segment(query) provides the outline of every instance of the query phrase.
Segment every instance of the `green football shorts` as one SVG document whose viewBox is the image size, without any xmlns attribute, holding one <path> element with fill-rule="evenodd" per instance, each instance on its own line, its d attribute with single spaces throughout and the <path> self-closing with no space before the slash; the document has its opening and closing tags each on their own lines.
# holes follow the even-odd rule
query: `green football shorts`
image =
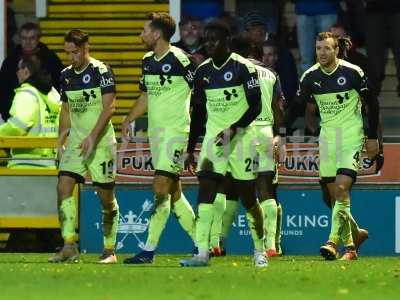
<svg viewBox="0 0 400 300">
<path fill-rule="evenodd" d="M 256 126 L 256 131 L 258 144 L 256 150 L 257 148 L 257 172 L 263 172 L 274 171 L 275 169 L 274 154 L 274 150 L 272 142 L 273 137 L 272 126 Z"/>
<path fill-rule="evenodd" d="M 151 150 L 153 165 L 155 170 L 170 173 L 179 177 L 179 173 L 183 170 L 184 164 L 184 154 L 186 151 L 188 140 L 188 133 L 180 132 L 176 130 L 170 129 L 162 129 L 156 130 L 149 131 L 150 150 Z"/>
<path fill-rule="evenodd" d="M 347 128 L 321 128 L 319 140 L 320 177 L 336 177 L 338 169 L 347 169 L 357 172 L 360 166 L 360 161 L 361 153 L 364 143 L 364 135 L 363 128 L 358 126 Z"/>
<path fill-rule="evenodd" d="M 213 172 L 225 176 L 228 170 L 231 172 L 233 178 L 240 180 L 254 180 L 256 177 L 255 169 L 257 153 L 256 151 L 257 141 L 255 129 L 253 125 L 244 130 L 238 131 L 230 143 L 224 147 L 225 146 L 216 146 L 215 141 L 216 135 L 207 133 L 203 141 L 197 168 L 197 172 L 200 174 L 204 172 Z"/>
<path fill-rule="evenodd" d="M 115 181 L 116 171 L 116 146 L 115 144 L 108 146 L 95 148 L 90 156 L 85 160 L 80 154 L 80 150 L 76 144 L 74 145 L 68 144 L 60 162 L 59 168 L 60 172 L 74 173 L 83 179 L 88 171 L 94 183 L 111 183 Z"/>
</svg>

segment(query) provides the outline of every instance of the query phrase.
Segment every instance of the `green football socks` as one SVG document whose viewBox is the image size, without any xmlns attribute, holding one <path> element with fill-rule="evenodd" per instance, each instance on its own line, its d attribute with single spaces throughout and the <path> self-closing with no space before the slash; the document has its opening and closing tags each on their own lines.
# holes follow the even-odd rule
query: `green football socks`
<svg viewBox="0 0 400 300">
<path fill-rule="evenodd" d="M 261 206 L 263 210 L 264 220 L 264 227 L 266 234 L 266 249 L 269 250 L 269 249 L 276 250 L 275 247 L 275 241 L 277 226 L 277 205 L 275 199 L 268 199 L 261 202 Z"/>
<path fill-rule="evenodd" d="M 154 251 L 158 244 L 161 235 L 164 229 L 170 214 L 171 205 L 170 200 L 170 195 L 166 195 L 163 199 L 155 199 L 155 203 L 158 204 L 155 209 L 151 217 L 148 229 L 148 235 L 146 243 L 144 250 L 147 251 Z"/>
<path fill-rule="evenodd" d="M 210 234 L 210 246 L 213 248 L 219 247 L 219 242 L 221 234 L 222 226 L 222 221 L 225 209 L 226 209 L 226 198 L 225 194 L 219 193 L 217 193 L 214 202 L 213 207 L 214 205 L 214 211 L 211 229 Z"/>
<path fill-rule="evenodd" d="M 75 240 L 75 227 L 77 211 L 76 204 L 75 200 L 73 196 L 62 200 L 60 207 L 60 212 L 59 210 L 60 215 L 59 219 L 60 221 L 61 233 L 65 243 L 73 243 Z"/>
<path fill-rule="evenodd" d="M 114 198 L 111 211 L 103 210 L 103 231 L 104 249 L 110 250 L 114 250 L 115 248 L 117 234 L 119 219 L 119 207 L 116 199 Z"/>
<path fill-rule="evenodd" d="M 181 193 L 181 198 L 175 202 L 174 202 L 173 206 L 173 210 L 181 226 L 188 234 L 192 239 L 195 243 L 196 238 L 195 235 L 195 215 L 193 210 L 190 204 L 185 197 L 183 193 Z"/>
</svg>

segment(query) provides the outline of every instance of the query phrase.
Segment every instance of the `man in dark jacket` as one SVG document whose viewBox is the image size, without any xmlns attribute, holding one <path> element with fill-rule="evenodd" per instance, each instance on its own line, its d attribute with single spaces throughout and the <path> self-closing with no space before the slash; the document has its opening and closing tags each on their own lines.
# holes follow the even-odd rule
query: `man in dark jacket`
<svg viewBox="0 0 400 300">
<path fill-rule="evenodd" d="M 19 83 L 16 74 L 18 63 L 23 55 L 25 57 L 35 55 L 41 60 L 43 69 L 50 73 L 52 80 L 52 84 L 58 91 L 59 82 L 59 78 L 61 71 L 64 67 L 57 55 L 44 44 L 40 42 L 40 29 L 38 24 L 29 22 L 22 25 L 19 32 L 21 44 L 16 47 L 14 52 L 7 56 L 3 62 L 0 71 L 0 112 L 3 120 L 7 120 L 9 116 L 9 112 L 14 94 L 15 96 L 14 89 L 18 87 Z"/>
</svg>

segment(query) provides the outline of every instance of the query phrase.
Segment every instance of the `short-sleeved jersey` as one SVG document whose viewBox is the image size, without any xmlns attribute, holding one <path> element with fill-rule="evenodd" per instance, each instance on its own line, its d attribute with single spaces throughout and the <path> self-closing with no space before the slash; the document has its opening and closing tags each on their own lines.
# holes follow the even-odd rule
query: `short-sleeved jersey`
<svg viewBox="0 0 400 300">
<path fill-rule="evenodd" d="M 362 70 L 357 66 L 343 60 L 339 60 L 337 68 L 329 74 L 324 71 L 318 63 L 311 67 L 305 72 L 300 80 L 300 86 L 296 97 L 300 97 L 300 101 L 315 103 L 317 104 L 320 112 L 321 122 L 321 126 L 326 128 L 333 127 L 362 126 L 361 101 L 360 96 L 367 88 L 367 80 Z"/>
<path fill-rule="evenodd" d="M 61 100 L 68 103 L 69 107 L 71 126 L 69 137 L 69 142 L 74 145 L 79 143 L 89 135 L 97 123 L 99 117 L 103 109 L 102 94 L 115 93 L 115 80 L 111 68 L 100 61 L 90 57 L 90 63 L 82 72 L 78 73 L 70 66 L 64 69 L 61 73 L 60 81 L 61 95 Z M 111 121 L 109 121 L 105 128 L 103 133 L 98 142 L 97 147 L 108 146 L 115 143 L 115 133 Z"/>
<path fill-rule="evenodd" d="M 255 66 L 258 73 L 258 76 L 261 92 L 262 109 L 260 114 L 256 120 L 256 126 L 274 126 L 274 117 L 273 113 L 272 104 L 273 99 L 283 98 L 283 94 L 279 78 L 275 72 L 268 68 L 262 63 L 258 61 L 253 59 L 249 59 Z"/>
<path fill-rule="evenodd" d="M 251 98 L 252 94 L 260 94 L 260 90 L 257 71 L 254 64 L 248 60 L 233 52 L 225 63 L 220 67 L 215 66 L 212 59 L 208 59 L 201 64 L 196 71 L 194 83 L 194 98 L 202 101 L 206 101 L 207 117 L 206 130 L 206 134 L 212 136 L 229 127 L 240 119 L 249 107 L 247 99 Z"/>
<path fill-rule="evenodd" d="M 154 52 L 148 52 L 144 57 L 142 63 L 142 76 L 139 86 L 140 90 L 147 93 L 148 101 L 148 118 L 150 131 L 157 128 L 164 128 L 175 129 L 185 132 L 189 132 L 190 126 L 190 117 L 189 113 L 191 92 L 192 88 L 194 73 L 196 67 L 187 54 L 179 48 L 171 46 L 168 52 L 160 58 L 156 57 Z"/>
</svg>

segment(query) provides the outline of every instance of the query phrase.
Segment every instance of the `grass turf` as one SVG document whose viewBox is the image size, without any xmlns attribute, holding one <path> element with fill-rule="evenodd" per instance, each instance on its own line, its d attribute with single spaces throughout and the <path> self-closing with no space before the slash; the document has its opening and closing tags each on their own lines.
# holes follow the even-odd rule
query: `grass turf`
<svg viewBox="0 0 400 300">
<path fill-rule="evenodd" d="M 102 265 L 96 264 L 97 255 L 82 255 L 80 263 L 71 264 L 50 264 L 46 262 L 49 255 L 41 254 L 12 254 L 0 253 L 0 299 L 59 300 L 65 299 L 72 300 L 149 299 L 218 299 L 222 300 L 241 299 L 296 299 L 400 299 L 400 260 L 396 257 L 361 257 L 359 261 L 347 262 L 336 261 L 327 262 L 318 257 L 288 256 L 271 260 L 268 268 L 255 270 L 250 256 L 230 256 L 222 258 L 214 258 L 210 267 L 196 268 L 179 268 L 179 260 L 183 256 L 157 256 L 155 265 L 137 266 L 119 264 L 115 265 Z M 121 262 L 126 256 L 120 254 L 119 258 Z"/>
</svg>

